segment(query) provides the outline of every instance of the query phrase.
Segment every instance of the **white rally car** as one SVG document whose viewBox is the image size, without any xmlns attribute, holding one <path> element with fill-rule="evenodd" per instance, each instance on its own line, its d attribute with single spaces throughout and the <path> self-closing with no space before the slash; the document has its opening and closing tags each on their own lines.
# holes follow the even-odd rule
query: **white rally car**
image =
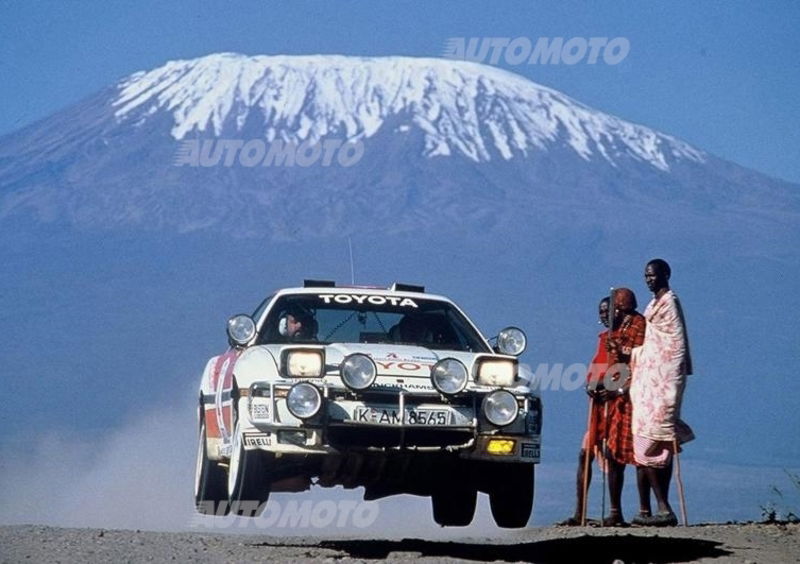
<svg viewBox="0 0 800 564">
<path fill-rule="evenodd" d="M 252 315 L 236 315 L 228 321 L 229 350 L 207 362 L 199 392 L 199 436 L 195 488 L 197 510 L 205 514 L 259 516 L 271 492 L 304 491 L 313 483 L 325 487 L 363 488 L 365 500 L 405 493 L 432 497 L 433 519 L 442 526 L 466 526 L 473 520 L 478 490 L 488 493 L 495 522 L 502 527 L 524 527 L 531 514 L 534 491 L 534 465 L 540 461 L 541 401 L 516 359 L 527 345 L 523 331 L 512 327 L 499 332 L 493 346 L 453 302 L 416 286 L 396 284 L 389 288 L 337 287 L 331 282 L 307 281 L 303 288 L 283 289 L 265 299 Z"/>
</svg>

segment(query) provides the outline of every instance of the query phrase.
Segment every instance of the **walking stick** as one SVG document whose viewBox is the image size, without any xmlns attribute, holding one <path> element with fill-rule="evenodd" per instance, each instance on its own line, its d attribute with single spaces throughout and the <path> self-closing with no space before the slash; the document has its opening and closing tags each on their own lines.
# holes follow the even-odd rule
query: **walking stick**
<svg viewBox="0 0 800 564">
<path fill-rule="evenodd" d="M 589 397 L 588 417 L 587 426 L 587 444 L 584 450 L 583 468 L 582 481 L 582 489 L 581 526 L 586 526 L 587 512 L 588 480 L 588 472 L 589 468 L 590 452 L 593 447 L 594 439 L 593 427 L 594 403 L 594 398 Z"/>
<path fill-rule="evenodd" d="M 604 401 L 604 414 L 603 437 L 601 453 L 602 459 L 600 466 L 603 477 L 602 486 L 601 517 L 600 526 L 604 526 L 605 514 L 606 488 L 606 475 L 608 470 L 607 461 L 607 447 L 608 425 L 608 401 Z"/>
<path fill-rule="evenodd" d="M 681 513 L 684 526 L 688 526 L 688 520 L 684 490 L 681 474 L 681 471 L 677 439 L 673 439 L 673 444 L 676 469 L 676 480 L 678 488 Z"/>
<path fill-rule="evenodd" d="M 607 458 L 608 417 L 608 401 L 604 401 L 603 424 L 603 438 L 601 452 L 602 459 L 599 465 L 603 474 L 602 487 L 601 510 L 601 518 L 600 525 L 602 528 L 605 518 L 606 484 L 608 467 Z M 609 318 L 608 339 L 612 338 L 615 328 L 616 307 L 615 306 L 615 287 L 610 287 L 609 312 Z M 604 374 L 604 385 L 607 374 L 609 373 Z M 609 358 L 609 364 L 612 364 Z"/>
</svg>

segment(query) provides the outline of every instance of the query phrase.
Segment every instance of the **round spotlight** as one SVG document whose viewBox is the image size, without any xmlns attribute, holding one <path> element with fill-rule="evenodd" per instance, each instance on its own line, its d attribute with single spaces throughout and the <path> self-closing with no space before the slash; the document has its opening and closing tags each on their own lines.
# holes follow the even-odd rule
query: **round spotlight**
<svg viewBox="0 0 800 564">
<path fill-rule="evenodd" d="M 497 339 L 497 349 L 500 353 L 515 356 L 519 356 L 526 349 L 527 343 L 527 338 L 525 334 L 521 329 L 514 327 L 508 327 L 499 332 Z"/>
<path fill-rule="evenodd" d="M 256 330 L 255 324 L 252 318 L 244 314 L 240 314 L 232 317 L 228 320 L 227 327 L 227 332 L 231 343 L 240 346 L 244 346 L 255 336 Z"/>
<path fill-rule="evenodd" d="M 346 357 L 342 363 L 340 369 L 340 375 L 345 385 L 351 389 L 357 391 L 361 391 L 370 387 L 375 381 L 377 374 L 377 368 L 373 360 L 364 354 L 356 353 Z"/>
<path fill-rule="evenodd" d="M 515 396 L 511 393 L 505 390 L 497 390 L 485 396 L 482 403 L 482 410 L 487 420 L 494 425 L 501 427 L 508 425 L 516 420 L 518 412 L 518 405 Z"/>
<path fill-rule="evenodd" d="M 441 393 L 448 395 L 453 395 L 459 393 L 466 387 L 468 379 L 468 373 L 464 364 L 457 360 L 452 358 L 449 358 L 438 361 L 431 369 L 431 380 L 434 387 Z"/>
<path fill-rule="evenodd" d="M 322 397 L 319 389 L 315 386 L 307 382 L 300 382 L 291 387 L 288 392 L 286 398 L 286 405 L 290 413 L 294 416 L 300 419 L 307 419 L 312 417 L 318 413 L 322 405 Z"/>
</svg>

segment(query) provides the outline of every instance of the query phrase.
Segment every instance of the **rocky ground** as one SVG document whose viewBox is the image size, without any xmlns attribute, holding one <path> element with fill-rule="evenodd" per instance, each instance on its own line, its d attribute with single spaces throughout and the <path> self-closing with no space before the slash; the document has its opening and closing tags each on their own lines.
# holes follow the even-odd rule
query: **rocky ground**
<svg viewBox="0 0 800 564">
<path fill-rule="evenodd" d="M 443 541 L 416 539 L 393 540 L 376 538 L 327 540 L 320 538 L 295 538 L 232 534 L 172 533 L 123 530 L 71 529 L 27 525 L 0 527 L 0 562 L 157 562 L 324 561 L 367 562 L 379 559 L 426 562 L 552 562 L 652 562 L 777 563 L 800 562 L 800 524 L 727 524 L 722 525 L 700 525 L 667 529 L 641 528 L 612 529 L 580 528 L 531 528 L 500 539 L 471 538 Z"/>
</svg>

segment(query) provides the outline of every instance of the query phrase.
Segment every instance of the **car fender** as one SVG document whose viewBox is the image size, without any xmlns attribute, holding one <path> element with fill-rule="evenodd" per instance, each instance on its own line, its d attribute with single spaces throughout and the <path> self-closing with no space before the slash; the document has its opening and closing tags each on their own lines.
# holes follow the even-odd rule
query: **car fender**
<svg viewBox="0 0 800 564">
<path fill-rule="evenodd" d="M 203 416 L 206 426 L 207 451 L 210 459 L 219 460 L 225 456 L 225 448 L 231 444 L 232 420 L 232 394 L 234 383 L 233 375 L 234 367 L 241 351 L 236 349 L 230 349 L 224 353 L 211 359 L 207 364 L 204 374 L 201 387 L 201 401 L 203 408 Z"/>
</svg>

